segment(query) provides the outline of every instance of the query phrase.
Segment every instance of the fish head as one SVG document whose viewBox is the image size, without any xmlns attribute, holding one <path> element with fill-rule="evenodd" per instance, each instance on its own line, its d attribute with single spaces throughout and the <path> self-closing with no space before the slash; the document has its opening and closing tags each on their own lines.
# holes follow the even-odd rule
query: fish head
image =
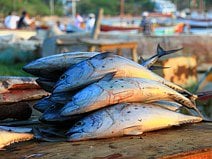
<svg viewBox="0 0 212 159">
<path fill-rule="evenodd" d="M 52 105 L 55 103 L 51 101 L 49 97 L 44 97 L 44 98 L 36 102 L 33 106 L 33 108 L 43 113 L 44 111 L 48 109 L 48 107 L 52 106 Z"/>
<path fill-rule="evenodd" d="M 69 130 L 66 135 L 67 135 L 69 141 L 74 141 L 85 140 L 93 138 L 98 138 L 104 134 L 106 130 L 107 130 L 113 125 L 114 121 L 108 113 L 107 111 L 98 111 L 98 112 L 91 114 L 75 123 Z"/>
<path fill-rule="evenodd" d="M 34 60 L 36 61 L 33 61 L 29 63 L 24 66 L 23 67 L 22 69 L 26 72 L 34 75 L 35 73 L 35 75 L 39 74 L 39 70 L 40 72 L 43 65 L 43 61 L 39 60 Z"/>
<path fill-rule="evenodd" d="M 61 117 L 59 113 L 59 111 L 62 106 L 60 104 L 56 104 L 56 103 L 52 105 L 46 110 L 45 111 L 40 117 L 39 120 L 43 122 L 47 122 L 56 121 L 60 119 Z"/>
<path fill-rule="evenodd" d="M 85 113 L 95 109 L 98 109 L 98 107 L 96 107 L 96 103 L 99 103 L 102 96 L 103 99 L 102 93 L 105 91 L 95 83 L 88 86 L 77 93 L 73 96 L 71 101 L 66 104 L 61 110 L 61 113 L 59 113 L 63 116 L 68 116 L 72 115 Z"/>
<path fill-rule="evenodd" d="M 79 88 L 87 84 L 91 83 L 92 78 L 89 77 L 94 73 L 94 67 L 85 60 L 75 65 L 68 69 L 65 73 L 61 75 L 58 81 L 55 86 L 53 91 L 54 93 L 68 91 L 73 90 L 77 88 Z"/>
</svg>

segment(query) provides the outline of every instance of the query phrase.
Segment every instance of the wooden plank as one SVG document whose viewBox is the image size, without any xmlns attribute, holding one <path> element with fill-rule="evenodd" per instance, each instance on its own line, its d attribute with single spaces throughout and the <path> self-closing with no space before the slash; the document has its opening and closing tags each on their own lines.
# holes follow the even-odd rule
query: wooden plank
<svg viewBox="0 0 212 159">
<path fill-rule="evenodd" d="M 73 159 L 133 159 L 159 158 L 180 153 L 197 152 L 207 152 L 203 154 L 207 154 L 211 155 L 211 151 L 212 145 L 210 138 L 212 135 L 212 123 L 202 122 L 202 123 L 186 125 L 178 127 L 151 132 L 145 133 L 139 136 L 133 136 L 117 138 L 97 140 L 93 140 L 77 142 L 58 142 L 54 143 L 46 142 L 29 141 L 12 145 L 8 147 L 6 151 L 1 151 L 0 154 L 1 158 L 13 159 L 14 158 L 28 158 L 32 157 L 41 159 L 42 158 L 46 158 L 56 159 L 60 158 Z"/>
<path fill-rule="evenodd" d="M 104 12 L 103 8 L 100 8 L 98 12 L 97 18 L 95 22 L 94 28 L 92 33 L 91 38 L 96 39 L 97 39 L 100 32 L 100 27 L 103 16 L 103 10 Z"/>
</svg>

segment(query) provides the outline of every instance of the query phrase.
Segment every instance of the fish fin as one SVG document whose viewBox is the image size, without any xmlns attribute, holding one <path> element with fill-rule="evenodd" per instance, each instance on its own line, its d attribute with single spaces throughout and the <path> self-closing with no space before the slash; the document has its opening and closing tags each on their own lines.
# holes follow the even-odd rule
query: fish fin
<svg viewBox="0 0 212 159">
<path fill-rule="evenodd" d="M 115 76 L 116 72 L 112 72 L 108 73 L 101 79 L 99 80 L 102 81 L 109 81 Z"/>
<path fill-rule="evenodd" d="M 160 45 L 161 44 L 158 44 L 157 49 L 157 55 L 159 58 L 166 55 L 174 53 L 183 49 L 183 48 L 171 50 L 167 50 L 167 51 L 163 49 Z"/>
<path fill-rule="evenodd" d="M 108 57 L 114 56 L 115 54 L 116 53 L 108 52 L 103 52 L 101 53 L 96 55 L 91 58 L 94 58 L 100 60 L 104 59 Z"/>
<path fill-rule="evenodd" d="M 123 130 L 124 135 L 141 135 L 143 133 L 142 128 L 139 124 L 138 126 L 134 126 L 126 128 Z"/>
<path fill-rule="evenodd" d="M 155 70 L 164 69 L 171 68 L 169 67 L 157 66 L 152 66 L 148 69 L 151 70 Z"/>
</svg>

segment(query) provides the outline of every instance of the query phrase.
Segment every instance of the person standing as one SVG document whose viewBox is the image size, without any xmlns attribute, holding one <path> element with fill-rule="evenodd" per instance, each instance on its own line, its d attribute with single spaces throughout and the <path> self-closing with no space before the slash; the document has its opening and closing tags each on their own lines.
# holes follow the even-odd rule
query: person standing
<svg viewBox="0 0 212 159">
<path fill-rule="evenodd" d="M 5 27 L 9 29 L 17 29 L 17 24 L 20 18 L 21 17 L 17 16 L 15 12 L 11 12 L 13 13 L 9 12 L 8 16 L 5 18 L 4 23 Z"/>
<path fill-rule="evenodd" d="M 92 31 L 94 27 L 95 23 L 95 15 L 92 13 L 90 13 L 86 22 L 86 31 Z"/>
<path fill-rule="evenodd" d="M 25 10 L 24 12 L 23 10 L 22 15 L 18 22 L 18 26 L 16 26 L 20 29 L 21 28 L 25 28 L 30 26 L 34 21 L 33 19 L 30 19 L 28 14 Z"/>
<path fill-rule="evenodd" d="M 147 11 L 146 13 L 145 11 L 142 15 L 142 19 L 140 25 L 141 29 L 142 28 L 144 36 L 145 35 L 150 35 L 151 33 L 151 23 L 148 19 L 147 17 L 148 15 Z"/>
<path fill-rule="evenodd" d="M 82 17 L 78 12 L 75 17 L 75 22 L 74 22 L 76 27 L 79 28 L 81 28 L 83 21 L 84 21 Z"/>
</svg>

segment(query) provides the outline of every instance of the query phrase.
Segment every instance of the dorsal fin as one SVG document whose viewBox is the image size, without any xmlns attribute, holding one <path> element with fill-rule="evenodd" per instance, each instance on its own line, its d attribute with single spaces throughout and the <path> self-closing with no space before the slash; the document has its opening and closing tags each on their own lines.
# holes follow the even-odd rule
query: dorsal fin
<svg viewBox="0 0 212 159">
<path fill-rule="evenodd" d="M 112 57 L 116 54 L 115 53 L 109 52 L 103 52 L 99 54 L 92 57 L 93 58 L 100 60 L 104 59 L 108 57 Z"/>
<path fill-rule="evenodd" d="M 169 55 L 168 54 L 174 53 L 183 49 L 183 48 L 171 50 L 167 50 L 167 51 L 163 49 L 160 45 L 161 44 L 158 44 L 157 49 L 157 55 L 159 58 L 165 55 Z"/>
<path fill-rule="evenodd" d="M 139 64 L 143 64 L 141 63 L 145 62 L 144 58 L 141 56 L 139 56 Z"/>
<path fill-rule="evenodd" d="M 165 69 L 171 68 L 169 67 L 157 66 L 152 66 L 148 69 L 150 70 L 154 70 Z"/>
</svg>

